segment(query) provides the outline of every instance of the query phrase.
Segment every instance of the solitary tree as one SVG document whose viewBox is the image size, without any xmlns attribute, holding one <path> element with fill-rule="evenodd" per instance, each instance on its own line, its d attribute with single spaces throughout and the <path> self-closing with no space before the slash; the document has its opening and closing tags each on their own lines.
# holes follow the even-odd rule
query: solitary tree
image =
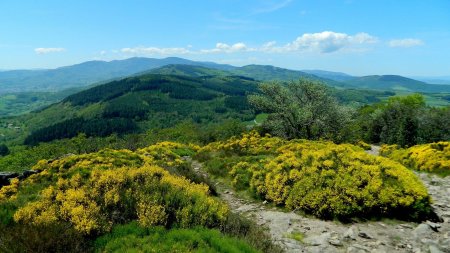
<svg viewBox="0 0 450 253">
<path fill-rule="evenodd" d="M 264 125 L 271 132 L 276 135 L 290 139 L 295 138 L 320 139 L 321 138 L 342 141 L 345 136 L 343 136 L 343 130 L 350 121 L 353 112 L 350 108 L 344 107 L 339 105 L 335 98 L 329 95 L 327 87 L 319 83 L 303 79 L 284 85 L 276 82 L 263 84 L 259 87 L 262 94 L 253 95 L 249 96 L 249 102 L 258 110 L 270 114 Z"/>
</svg>

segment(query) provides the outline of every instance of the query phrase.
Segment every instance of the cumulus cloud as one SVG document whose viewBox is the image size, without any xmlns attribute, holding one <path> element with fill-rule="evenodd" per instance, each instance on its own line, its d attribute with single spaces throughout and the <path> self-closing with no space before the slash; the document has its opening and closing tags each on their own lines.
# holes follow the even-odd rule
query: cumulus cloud
<svg viewBox="0 0 450 253">
<path fill-rule="evenodd" d="M 215 48 L 211 49 L 206 49 L 200 50 L 200 53 L 230 53 L 239 52 L 254 51 L 254 49 L 252 48 L 247 47 L 245 43 L 240 42 L 230 45 L 225 43 L 219 42 L 218 44 L 217 42 Z"/>
<path fill-rule="evenodd" d="M 195 49 L 191 46 L 183 47 L 164 48 L 154 47 L 140 47 L 124 48 L 111 52 L 138 55 L 174 55 L 197 54 L 209 54 L 254 52 L 277 53 L 300 52 L 315 52 L 324 54 L 344 50 L 352 52 L 353 51 L 363 50 L 369 44 L 375 43 L 379 40 L 375 37 L 366 33 L 359 33 L 352 35 L 328 31 L 317 33 L 306 33 L 298 37 L 293 41 L 283 45 L 278 46 L 276 41 L 270 41 L 259 46 L 251 47 L 242 42 L 238 42 L 233 44 L 229 44 L 222 42 L 217 42 L 214 48 L 206 49 Z"/>
<path fill-rule="evenodd" d="M 62 52 L 66 50 L 65 48 L 36 48 L 34 49 L 35 53 L 40 54 L 44 54 L 53 53 Z"/>
<path fill-rule="evenodd" d="M 359 33 L 354 35 L 350 35 L 343 33 L 338 33 L 330 31 L 326 31 L 318 33 L 306 33 L 300 36 L 295 40 L 293 42 L 289 43 L 283 47 L 279 48 L 274 47 L 274 51 L 307 51 L 323 53 L 330 53 L 338 51 L 344 49 L 354 49 L 354 48 L 365 44 L 369 44 L 377 42 L 377 38 L 366 33 Z"/>
<path fill-rule="evenodd" d="M 420 46 L 424 44 L 425 43 L 421 40 L 419 39 L 407 38 L 405 39 L 397 39 L 389 41 L 389 46 L 392 47 L 411 47 Z"/>
<path fill-rule="evenodd" d="M 165 48 L 151 47 L 136 47 L 132 48 L 122 48 L 120 51 L 123 53 L 129 54 L 144 55 L 165 55 L 184 54 L 189 54 L 190 50 L 187 49 L 182 47 Z"/>
</svg>

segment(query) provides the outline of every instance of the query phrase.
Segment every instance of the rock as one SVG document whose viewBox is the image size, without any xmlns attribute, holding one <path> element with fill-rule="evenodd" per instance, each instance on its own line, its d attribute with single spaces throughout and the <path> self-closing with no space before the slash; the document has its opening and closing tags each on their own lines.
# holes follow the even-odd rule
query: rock
<svg viewBox="0 0 450 253">
<path fill-rule="evenodd" d="M 327 244 L 329 239 L 331 236 L 331 234 L 329 233 L 324 233 L 318 236 L 313 236 L 309 237 L 304 240 L 305 243 L 311 246 L 318 246 Z"/>
<path fill-rule="evenodd" d="M 374 249 L 369 252 L 373 253 L 386 253 L 386 251 L 382 249 Z"/>
<path fill-rule="evenodd" d="M 356 240 L 356 236 L 355 234 L 354 227 L 350 227 L 344 234 L 344 239 Z"/>
<path fill-rule="evenodd" d="M 266 200 L 264 200 L 263 203 L 265 205 L 269 202 Z"/>
<path fill-rule="evenodd" d="M 370 252 L 371 250 L 371 249 L 365 246 L 357 244 L 353 244 L 352 246 L 348 247 L 347 252 L 350 253 L 355 253 L 366 252 Z"/>
<path fill-rule="evenodd" d="M 34 174 L 38 173 L 38 171 L 32 170 L 27 170 L 23 171 L 21 175 L 18 177 L 20 180 L 25 179 Z"/>
<path fill-rule="evenodd" d="M 442 251 L 437 247 L 433 245 L 429 245 L 429 252 L 432 253 L 445 253 Z"/>
<path fill-rule="evenodd" d="M 359 231 L 358 236 L 365 239 L 372 239 L 373 237 L 368 234 L 364 232 L 360 232 Z"/>
<path fill-rule="evenodd" d="M 331 237 L 333 238 L 330 238 L 328 242 L 332 245 L 335 246 L 343 246 L 343 244 L 339 238 L 335 237 Z"/>
<path fill-rule="evenodd" d="M 405 228 L 409 229 L 413 229 L 414 227 L 408 224 L 399 224 L 399 226 Z"/>
<path fill-rule="evenodd" d="M 424 223 L 421 224 L 415 228 L 412 232 L 415 238 L 421 238 L 426 237 L 433 233 L 433 231 L 429 225 Z"/>
<path fill-rule="evenodd" d="M 11 184 L 10 183 L 10 179 L 15 178 L 16 178 L 20 175 L 18 173 L 14 172 L 0 172 L 0 187 Z"/>
<path fill-rule="evenodd" d="M 426 223 L 433 231 L 438 232 L 438 229 L 441 228 L 441 225 L 433 222 L 427 221 Z"/>
</svg>

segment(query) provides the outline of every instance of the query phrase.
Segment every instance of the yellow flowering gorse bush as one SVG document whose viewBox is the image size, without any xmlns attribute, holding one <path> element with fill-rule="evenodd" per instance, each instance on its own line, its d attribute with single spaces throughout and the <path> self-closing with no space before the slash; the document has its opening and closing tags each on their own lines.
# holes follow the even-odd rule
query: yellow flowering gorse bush
<svg viewBox="0 0 450 253">
<path fill-rule="evenodd" d="M 342 218 L 358 216 L 401 216 L 415 219 L 426 216 L 431 210 L 429 204 L 431 200 L 425 187 L 415 175 L 401 164 L 383 157 L 376 157 L 365 153 L 362 148 L 349 144 L 338 145 L 331 142 L 321 141 L 294 140 L 290 141 L 268 140 L 272 137 L 260 137 L 255 133 L 250 133 L 251 137 L 244 135 L 245 143 L 251 140 L 253 147 L 246 146 L 236 151 L 233 157 L 238 157 L 229 160 L 227 168 L 233 184 L 238 190 L 246 188 L 265 199 L 293 210 L 301 210 L 323 218 Z M 229 151 L 226 143 L 209 144 L 210 156 L 222 156 Z M 255 161 L 254 157 L 259 154 L 259 150 L 265 154 L 264 158 Z M 231 138 L 230 145 L 235 146 L 239 141 Z M 276 143 L 267 149 L 267 143 Z M 231 156 L 227 154 L 223 159 Z"/>
<path fill-rule="evenodd" d="M 21 190 L 36 185 L 45 185 L 34 200 L 20 207 L 14 214 L 14 220 L 19 223 L 34 224 L 48 224 L 56 222 L 66 222 L 72 224 L 75 229 L 87 235 L 99 234 L 110 230 L 114 224 L 137 220 L 144 226 L 162 225 L 166 226 L 189 227 L 198 225 L 210 227 L 221 225 L 228 213 L 228 207 L 209 195 L 209 187 L 202 183 L 196 184 L 183 177 L 172 174 L 160 166 L 178 166 L 184 162 L 177 152 L 186 152 L 194 147 L 173 143 L 160 143 L 135 152 L 124 150 L 111 150 L 107 149 L 96 153 L 80 155 L 73 155 L 52 161 L 41 161 L 33 168 L 42 171 L 19 183 L 14 181 L 10 186 L 2 188 L 0 194 L 0 205 L 21 194 Z"/>
<path fill-rule="evenodd" d="M 445 175 L 450 175 L 450 142 L 436 142 L 438 143 L 433 143 L 418 145 L 405 149 L 400 148 L 396 145 L 383 145 L 380 150 L 380 154 L 403 164 L 408 167 L 418 170 L 423 171 L 439 173 Z"/>
</svg>

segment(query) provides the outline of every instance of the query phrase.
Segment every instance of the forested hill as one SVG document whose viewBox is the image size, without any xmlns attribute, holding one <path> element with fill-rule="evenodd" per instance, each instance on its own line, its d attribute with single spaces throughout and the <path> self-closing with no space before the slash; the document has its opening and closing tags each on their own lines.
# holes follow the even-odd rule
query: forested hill
<svg viewBox="0 0 450 253">
<path fill-rule="evenodd" d="M 367 89 L 384 90 L 415 92 L 435 93 L 444 92 L 450 92 L 450 85 L 440 85 L 430 84 L 412 79 L 396 75 L 373 75 L 369 76 L 358 77 L 344 82 L 351 87 Z"/>
<path fill-rule="evenodd" d="M 148 74 L 140 76 L 127 78 L 94 87 L 90 89 L 69 96 L 61 102 L 27 116 L 24 120 L 30 133 L 24 142 L 31 145 L 41 142 L 73 137 L 79 132 L 83 132 L 90 136 L 106 136 L 112 133 L 140 132 L 155 128 L 160 129 L 172 126 L 182 121 L 189 120 L 199 123 L 219 122 L 228 119 L 234 119 L 245 121 L 254 119 L 254 114 L 250 109 L 246 99 L 247 94 L 256 92 L 258 83 L 252 79 L 234 76 L 220 76 L 194 77 L 170 75 Z"/>
<path fill-rule="evenodd" d="M 0 72 L 0 93 L 20 92 L 29 91 L 57 91 L 72 87 L 80 87 L 87 86 L 93 83 L 117 78 L 121 78 L 141 72 L 170 64 L 178 64 L 193 65 L 211 67 L 218 69 L 230 69 L 234 67 L 228 65 L 209 62 L 203 62 L 193 61 L 181 58 L 171 57 L 161 59 L 136 57 L 123 60 L 116 60 L 108 62 L 104 61 L 90 61 L 54 69 L 32 70 L 18 70 L 4 71 Z"/>
<path fill-rule="evenodd" d="M 195 76 L 209 76 L 213 75 L 228 76 L 236 76 L 252 78 L 252 79 L 260 81 L 289 81 L 298 80 L 303 78 L 321 82 L 330 86 L 342 88 L 346 86 L 346 84 L 300 71 L 292 70 L 266 65 L 248 65 L 241 67 L 237 67 L 230 69 L 220 69 L 209 67 L 190 65 L 176 64 L 172 64 L 148 71 L 147 73 L 168 74 L 176 75 Z"/>
</svg>

